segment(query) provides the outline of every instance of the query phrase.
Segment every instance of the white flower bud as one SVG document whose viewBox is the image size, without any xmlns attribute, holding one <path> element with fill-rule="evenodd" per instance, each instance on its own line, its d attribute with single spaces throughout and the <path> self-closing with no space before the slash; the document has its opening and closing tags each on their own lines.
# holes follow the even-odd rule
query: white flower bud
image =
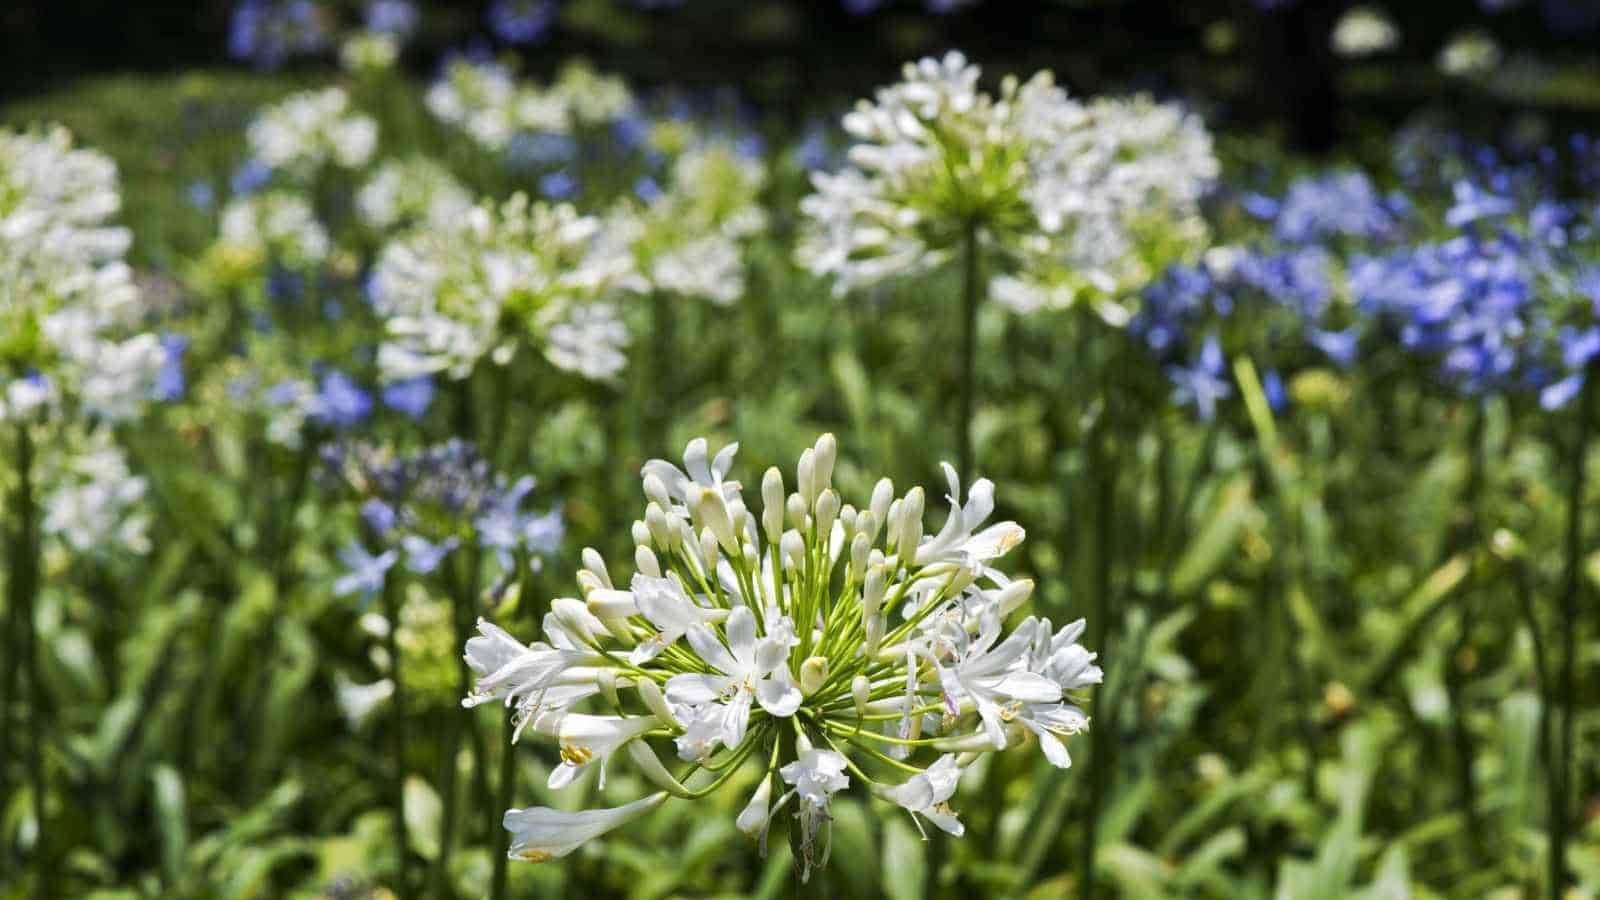
<svg viewBox="0 0 1600 900">
<path fill-rule="evenodd" d="M 825 433 L 817 439 L 814 448 L 814 487 L 818 492 L 830 488 L 832 475 L 837 455 L 837 441 L 832 433 Z"/>
<path fill-rule="evenodd" d="M 595 589 L 587 595 L 586 610 L 603 621 L 625 619 L 630 616 L 637 615 L 639 611 L 634 594 L 630 591 L 624 591 L 612 589 Z"/>
<path fill-rule="evenodd" d="M 631 535 L 636 546 L 643 547 L 647 546 L 651 541 L 651 533 L 646 523 L 642 520 L 635 520 L 631 527 Z"/>
<path fill-rule="evenodd" d="M 1034 581 L 1024 578 L 1013 581 L 997 592 L 995 598 L 996 609 L 999 617 L 1003 619 L 1028 601 L 1034 589 Z"/>
<path fill-rule="evenodd" d="M 641 740 L 628 741 L 624 748 L 637 769 L 657 787 L 675 796 L 686 798 L 693 797 L 692 792 L 674 777 L 663 765 L 647 741 Z"/>
<path fill-rule="evenodd" d="M 645 522 L 655 546 L 665 552 L 670 552 L 673 546 L 672 533 L 666 513 L 661 505 L 651 502 L 646 510 Z"/>
<path fill-rule="evenodd" d="M 758 838 L 766 831 L 771 815 L 769 811 L 773 778 L 771 773 L 765 773 L 746 806 L 736 819 L 736 825 L 741 832 L 752 838 Z"/>
<path fill-rule="evenodd" d="M 814 502 L 818 490 L 815 477 L 815 450 L 807 448 L 800 456 L 797 467 L 797 486 L 798 492 L 803 498 L 807 507 Z"/>
<path fill-rule="evenodd" d="M 652 473 L 644 476 L 643 483 L 644 492 L 648 499 L 665 509 L 671 507 L 672 502 L 666 487 L 659 477 Z"/>
<path fill-rule="evenodd" d="M 874 518 L 875 528 L 891 522 L 888 511 L 894 498 L 894 484 L 889 478 L 882 478 L 875 484 L 870 503 L 869 510 Z M 876 530 L 872 530 L 868 536 L 875 541 L 877 536 Z"/>
<path fill-rule="evenodd" d="M 780 541 L 780 554 L 786 570 L 794 570 L 802 567 L 805 556 L 805 543 L 798 531 L 790 529 L 783 534 Z"/>
<path fill-rule="evenodd" d="M 868 569 L 863 589 L 863 619 L 871 619 L 877 616 L 887 592 L 887 577 L 882 565 Z"/>
<path fill-rule="evenodd" d="M 598 552 L 593 547 L 585 547 L 581 552 L 583 567 L 595 575 L 603 587 L 610 588 L 615 587 L 606 568 L 604 560 Z"/>
<path fill-rule="evenodd" d="M 676 720 L 666 702 L 659 686 L 651 679 L 641 677 L 635 681 L 634 686 L 639 698 L 649 711 L 664 722 L 672 722 Z"/>
<path fill-rule="evenodd" d="M 892 552 L 899 544 L 901 521 L 900 511 L 902 504 L 901 500 L 896 499 L 887 507 L 887 526 L 886 545 Z"/>
<path fill-rule="evenodd" d="M 871 548 L 868 540 L 864 534 L 856 533 L 851 544 L 851 557 L 850 561 L 851 571 L 858 578 L 867 571 L 868 558 Z"/>
<path fill-rule="evenodd" d="M 884 617 L 879 614 L 866 619 L 866 628 L 865 655 L 870 658 L 877 655 L 885 631 L 886 623 Z"/>
<path fill-rule="evenodd" d="M 804 531 L 807 524 L 809 504 L 798 492 L 790 495 L 787 502 L 787 511 L 790 524 L 792 528 Z"/>
<path fill-rule="evenodd" d="M 730 513 L 725 499 L 719 489 L 705 488 L 700 492 L 697 514 L 706 527 L 715 537 L 718 543 L 731 555 L 738 555 L 742 546 L 736 535 Z"/>
<path fill-rule="evenodd" d="M 635 568 L 640 572 L 651 577 L 661 577 L 661 570 L 656 556 L 649 546 L 641 544 L 635 549 Z"/>
<path fill-rule="evenodd" d="M 706 526 L 699 535 L 699 550 L 704 569 L 708 576 L 716 571 L 718 561 L 720 557 L 718 550 L 718 541 L 712 529 Z"/>
<path fill-rule="evenodd" d="M 900 507 L 899 554 L 909 564 L 922 537 L 923 527 L 922 519 L 924 511 L 925 495 L 921 487 L 917 486 L 907 493 Z"/>
<path fill-rule="evenodd" d="M 881 523 L 877 516 L 869 510 L 863 510 L 857 516 L 855 522 L 855 532 L 865 537 L 870 547 L 876 540 Z"/>
<path fill-rule="evenodd" d="M 762 524 L 768 542 L 776 542 L 781 538 L 785 508 L 784 488 L 781 472 L 775 467 L 770 467 L 764 475 L 762 485 L 762 499 L 763 503 Z"/>
<path fill-rule="evenodd" d="M 831 489 L 827 489 L 820 494 L 815 504 L 817 533 L 823 535 L 831 535 L 834 522 L 838 514 L 840 506 L 840 499 L 838 494 Z"/>
<path fill-rule="evenodd" d="M 867 713 L 866 708 L 870 698 L 870 681 L 865 675 L 856 675 L 852 681 L 852 696 L 857 716 L 864 717 Z"/>
<path fill-rule="evenodd" d="M 815 693 L 826 681 L 829 669 L 829 660 L 822 656 L 811 656 L 802 663 L 799 675 L 799 685 L 802 695 L 808 697 Z"/>
<path fill-rule="evenodd" d="M 839 512 L 838 518 L 847 535 L 852 538 L 856 532 L 856 526 L 859 516 L 858 511 L 851 504 L 844 504 Z"/>
</svg>

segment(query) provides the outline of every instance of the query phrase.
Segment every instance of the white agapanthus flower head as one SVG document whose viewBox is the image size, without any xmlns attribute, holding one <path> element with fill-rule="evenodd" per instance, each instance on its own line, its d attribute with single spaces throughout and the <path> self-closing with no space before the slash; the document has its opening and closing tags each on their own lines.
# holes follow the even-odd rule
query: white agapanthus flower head
<svg viewBox="0 0 1600 900">
<path fill-rule="evenodd" d="M 632 219 L 637 235 L 635 246 L 641 272 L 653 289 L 708 300 L 719 305 L 731 305 L 743 295 L 746 281 L 741 243 L 766 227 L 766 215 L 759 198 L 767 177 L 761 161 L 742 155 L 730 140 L 703 139 L 692 142 L 674 161 L 664 188 L 640 207 L 623 206 L 614 214 L 618 220 Z"/>
<path fill-rule="evenodd" d="M 300 193 L 284 190 L 271 190 L 231 199 L 221 213 L 218 242 L 211 252 L 229 260 L 236 268 L 257 268 L 270 260 L 284 266 L 295 269 L 315 267 L 326 259 L 332 248 L 331 239 L 306 198 Z"/>
<path fill-rule="evenodd" d="M 386 324 L 387 337 L 379 349 L 379 365 L 389 381 L 442 372 L 453 378 L 465 378 L 481 360 L 505 365 L 521 343 L 531 344 L 557 366 L 593 378 L 608 378 L 622 368 L 626 332 L 606 298 L 639 285 L 627 237 L 598 218 L 581 215 L 570 205 L 533 203 L 520 193 L 501 205 L 484 202 L 451 222 L 425 224 L 392 241 L 381 254 L 372 278 L 373 305 Z"/>
<path fill-rule="evenodd" d="M 378 127 L 374 118 L 351 111 L 349 97 L 342 88 L 333 87 L 299 93 L 263 110 L 248 127 L 247 140 L 253 157 L 273 169 L 301 179 L 314 176 L 323 166 L 332 165 L 345 169 L 358 169 L 371 160 L 377 145 Z"/>
<path fill-rule="evenodd" d="M 118 550 L 141 554 L 149 551 L 148 520 L 141 507 L 148 487 L 144 478 L 132 474 L 124 454 L 103 428 L 84 433 L 74 429 L 66 438 L 67 444 L 52 456 L 41 479 L 46 491 L 42 532 L 58 539 L 72 554 L 103 554 Z"/>
<path fill-rule="evenodd" d="M 460 129 L 485 149 L 504 151 L 518 133 L 565 134 L 579 127 L 609 123 L 629 114 L 636 105 L 623 80 L 597 73 L 580 63 L 566 66 L 552 86 L 517 81 L 507 67 L 498 63 L 457 60 L 448 65 L 442 78 L 430 88 L 424 100 L 429 111 L 444 123 Z"/>
<path fill-rule="evenodd" d="M 135 334 L 146 311 L 124 256 L 131 240 L 128 230 L 110 223 L 121 204 L 115 164 L 97 151 L 73 148 L 70 133 L 58 127 L 32 133 L 0 131 L 0 286 L 0 418 L 60 408 L 60 401 L 75 401 L 89 414 L 112 420 L 126 419 L 151 397 L 153 381 L 164 357 L 154 336 Z"/>
<path fill-rule="evenodd" d="M 713 454 L 704 438 L 688 444 L 682 466 L 656 458 L 642 467 L 646 509 L 633 528 L 632 576 L 625 578 L 592 549 L 583 550 L 578 597 L 553 600 L 540 640 L 527 644 L 485 620 L 464 650 L 477 681 L 467 706 L 499 701 L 511 709 L 518 728 L 559 744 L 562 763 L 550 776 L 551 788 L 564 786 L 613 757 L 624 757 L 661 792 L 623 807 L 572 813 L 542 808 L 507 811 L 513 858 L 542 861 L 560 856 L 674 797 L 695 799 L 722 787 L 748 760 L 764 764 L 765 773 L 736 821 L 741 831 L 763 842 L 772 824 L 791 820 L 803 872 L 827 862 L 831 799 L 857 785 L 954 835 L 963 828 L 950 804 L 964 768 L 981 754 L 1033 742 L 1057 766 L 1071 765 L 1063 741 L 1089 725 L 1078 698 L 1102 678 L 1093 653 L 1078 645 L 1082 620 L 1058 629 L 1032 615 L 1007 628 L 1031 595 L 1033 582 L 1002 574 L 995 563 L 1025 538 L 1016 522 L 988 523 L 994 509 L 993 483 L 979 478 L 965 493 L 955 471 L 947 466 L 949 514 L 936 534 L 924 531 L 925 492 L 919 486 L 898 497 L 886 478 L 859 507 L 845 502 L 831 483 L 838 447 L 830 434 L 802 453 L 790 486 L 775 467 L 761 477 L 759 509 L 747 505 L 742 484 L 731 477 L 737 444 Z"/>
<path fill-rule="evenodd" d="M 1138 254 L 1158 226 L 1184 234 L 1186 244 L 1199 221 L 1196 199 L 1218 170 L 1208 133 L 1195 118 L 1145 99 L 1083 103 L 1069 97 L 1046 70 L 1023 82 L 1008 76 L 994 96 L 979 89 L 980 70 L 954 50 L 941 59 L 928 58 L 905 66 L 903 80 L 858 103 L 842 124 L 854 142 L 842 171 L 813 173 L 813 193 L 801 202 L 806 221 L 797 253 L 799 262 L 814 273 L 833 278 L 839 293 L 945 264 L 970 234 L 1003 262 L 997 272 L 1031 271 L 1043 260 L 1053 269 L 1079 272 L 1073 291 L 1024 291 L 1016 283 L 992 283 L 991 290 L 1020 309 L 1065 305 L 1081 292 L 1123 290 L 1128 257 Z"/>
<path fill-rule="evenodd" d="M 383 163 L 355 195 L 356 212 L 368 226 L 379 231 L 412 225 L 444 226 L 465 216 L 473 205 L 472 195 L 450 172 L 438 163 L 424 156 Z"/>
</svg>

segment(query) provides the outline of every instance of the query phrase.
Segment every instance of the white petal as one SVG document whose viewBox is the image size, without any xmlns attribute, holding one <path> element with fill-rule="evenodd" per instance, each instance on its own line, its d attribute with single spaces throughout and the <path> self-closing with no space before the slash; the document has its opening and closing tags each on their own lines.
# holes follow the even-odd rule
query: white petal
<svg viewBox="0 0 1600 900">
<path fill-rule="evenodd" d="M 509 858 L 535 862 L 541 862 L 565 856 L 584 843 L 647 814 L 664 802 L 668 795 L 663 791 L 622 806 L 614 808 L 568 812 L 541 807 L 508 810 L 503 817 L 503 826 L 514 835 L 508 854 Z"/>
</svg>

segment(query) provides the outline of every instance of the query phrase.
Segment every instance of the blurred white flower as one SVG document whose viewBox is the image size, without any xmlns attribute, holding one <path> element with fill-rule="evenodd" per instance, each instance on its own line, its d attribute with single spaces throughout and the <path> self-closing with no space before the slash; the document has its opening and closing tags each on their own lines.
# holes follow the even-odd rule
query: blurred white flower
<svg viewBox="0 0 1600 900">
<path fill-rule="evenodd" d="M 1353 8 L 1345 12 L 1336 25 L 1331 39 L 1333 48 L 1338 55 L 1355 58 L 1365 57 L 1393 50 L 1400 42 L 1400 32 L 1394 22 L 1380 9 L 1362 6 Z"/>
<path fill-rule="evenodd" d="M 378 130 L 376 121 L 368 116 L 352 113 L 348 96 L 343 89 L 335 87 L 321 90 L 302 92 L 263 110 L 248 127 L 247 140 L 253 157 L 273 169 L 285 171 L 298 178 L 312 178 L 321 167 L 330 164 L 347 169 L 362 168 L 371 158 L 377 146 Z"/>
<path fill-rule="evenodd" d="M 425 157 L 415 157 L 400 161 L 384 162 L 357 193 L 355 203 L 358 214 L 369 227 L 382 230 L 415 224 L 445 226 L 465 216 L 473 205 L 471 194 L 443 166 Z"/>
<path fill-rule="evenodd" d="M 1486 74 L 1498 67 L 1503 57 L 1503 53 L 1499 45 L 1489 33 L 1479 30 L 1470 30 L 1456 35 L 1440 50 L 1436 65 L 1444 74 L 1463 77 Z"/>
<path fill-rule="evenodd" d="M 905 66 L 904 80 L 859 103 L 842 124 L 852 138 L 848 167 L 837 173 L 813 173 L 814 192 L 801 202 L 806 221 L 797 255 L 799 262 L 816 274 L 833 277 L 838 293 L 945 264 L 969 232 L 1009 263 L 989 285 L 994 297 L 1021 312 L 1068 305 L 1083 297 L 1114 296 L 1137 287 L 1158 267 L 1143 257 L 1197 252 L 1205 234 L 1197 199 L 1218 171 L 1209 135 L 1197 118 L 1141 97 L 1083 103 L 1070 99 L 1045 70 L 1024 83 L 1006 77 L 997 96 L 977 90 L 979 70 L 957 52 Z"/>
<path fill-rule="evenodd" d="M 576 127 L 603 124 L 628 115 L 636 104 L 622 80 L 599 74 L 579 63 L 566 66 L 552 87 L 517 82 L 505 65 L 457 60 L 448 65 L 442 78 L 429 88 L 424 101 L 429 111 L 442 121 L 460 129 L 486 149 L 505 150 L 517 133 L 568 133 Z"/>
<path fill-rule="evenodd" d="M 148 518 L 139 510 L 147 489 L 146 479 L 132 475 L 123 453 L 103 428 L 83 435 L 68 435 L 68 445 L 54 455 L 42 478 L 47 492 L 44 505 L 43 533 L 60 538 L 75 554 L 104 553 L 116 547 L 138 555 L 149 551 Z"/>
<path fill-rule="evenodd" d="M 381 254 L 371 279 L 374 307 L 386 323 L 388 336 L 379 350 L 379 365 L 388 381 L 443 371 L 453 378 L 463 378 L 481 361 L 506 364 L 522 342 L 540 349 L 555 364 L 592 378 L 609 378 L 623 367 L 626 330 L 605 298 L 638 284 L 627 243 L 599 219 L 580 215 L 570 206 L 532 203 L 521 193 L 498 207 L 484 202 L 452 223 L 429 223 L 393 240 Z"/>
<path fill-rule="evenodd" d="M 236 198 L 230 201 L 221 213 L 219 247 L 222 252 L 260 264 L 269 259 L 293 268 L 311 267 L 323 261 L 331 251 L 331 240 L 304 196 L 288 191 L 270 191 Z"/>
</svg>

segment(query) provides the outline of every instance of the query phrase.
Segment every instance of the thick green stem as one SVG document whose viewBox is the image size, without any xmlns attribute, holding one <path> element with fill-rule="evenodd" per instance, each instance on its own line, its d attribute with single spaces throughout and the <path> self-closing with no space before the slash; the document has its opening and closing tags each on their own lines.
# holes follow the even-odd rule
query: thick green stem
<svg viewBox="0 0 1600 900">
<path fill-rule="evenodd" d="M 405 725 L 405 695 L 398 635 L 401 623 L 399 614 L 401 579 L 397 572 L 391 570 L 385 579 L 382 594 L 384 614 L 388 621 L 388 629 L 385 641 L 389 662 L 389 676 L 392 684 L 390 736 L 393 770 L 392 799 L 394 806 L 394 838 L 397 857 L 395 884 L 397 895 L 403 897 L 409 894 L 409 856 L 405 816 L 406 748 Z"/>
<path fill-rule="evenodd" d="M 975 397 L 976 338 L 980 271 L 978 229 L 977 222 L 969 222 L 964 230 L 961 244 L 962 262 L 962 306 L 960 406 L 957 422 L 958 428 L 958 465 L 961 476 L 970 481 L 973 475 L 972 431 Z"/>
<path fill-rule="evenodd" d="M 1586 461 L 1591 435 L 1596 380 L 1600 378 L 1600 370 L 1591 365 L 1579 399 L 1576 438 L 1570 455 L 1571 471 L 1567 497 L 1566 561 L 1560 607 L 1560 623 L 1562 650 L 1558 688 L 1562 709 L 1558 740 L 1555 747 L 1555 761 L 1549 781 L 1549 808 L 1548 891 L 1552 900 L 1558 900 L 1563 894 L 1567 879 L 1565 853 L 1569 837 L 1568 804 L 1576 793 L 1572 784 L 1574 755 L 1573 731 L 1577 707 L 1576 673 L 1578 646 L 1579 608 L 1583 584 L 1583 539 L 1582 518 L 1586 485 Z"/>
</svg>

